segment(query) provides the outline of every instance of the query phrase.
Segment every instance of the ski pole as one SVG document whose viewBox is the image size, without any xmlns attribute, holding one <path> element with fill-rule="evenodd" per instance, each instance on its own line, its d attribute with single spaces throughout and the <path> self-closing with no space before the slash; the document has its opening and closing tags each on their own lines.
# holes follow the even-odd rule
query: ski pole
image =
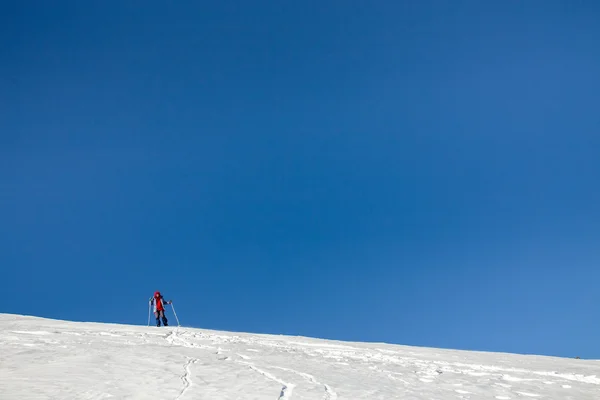
<svg viewBox="0 0 600 400">
<path fill-rule="evenodd" d="M 151 308 L 151 304 L 149 301 L 148 306 L 148 322 L 147 326 L 149 327 L 150 322 Z"/>
<path fill-rule="evenodd" d="M 180 324 L 176 313 L 173 305 L 173 304 L 172 300 L 170 306 L 171 304 L 172 308 L 173 312 L 178 324 L 179 327 L 180 325 Z"/>
</svg>

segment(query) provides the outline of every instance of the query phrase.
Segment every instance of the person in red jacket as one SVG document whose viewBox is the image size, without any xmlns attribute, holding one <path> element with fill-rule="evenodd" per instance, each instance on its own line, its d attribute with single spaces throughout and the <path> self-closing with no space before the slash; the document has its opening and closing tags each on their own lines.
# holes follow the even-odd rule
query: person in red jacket
<svg viewBox="0 0 600 400">
<path fill-rule="evenodd" d="M 163 323 L 164 327 L 168 326 L 168 321 L 165 315 L 165 305 L 173 303 L 170 301 L 165 301 L 163 297 L 159 291 L 156 291 L 154 295 L 150 300 L 150 304 L 154 306 L 154 314 L 156 318 L 156 327 L 160 327 L 161 318 Z"/>
</svg>

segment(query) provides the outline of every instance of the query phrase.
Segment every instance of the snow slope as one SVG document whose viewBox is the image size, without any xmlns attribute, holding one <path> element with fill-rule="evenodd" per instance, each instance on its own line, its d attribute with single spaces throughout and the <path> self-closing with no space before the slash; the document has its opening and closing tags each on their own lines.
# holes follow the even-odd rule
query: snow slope
<svg viewBox="0 0 600 400">
<path fill-rule="evenodd" d="M 600 362 L 535 356 L 442 350 L 382 344 L 337 342 L 305 338 L 220 332 L 187 328 L 167 328 L 59 321 L 0 313 L 0 399 L 154 399 L 178 400 L 207 399 L 330 399 L 600 399 Z"/>
</svg>

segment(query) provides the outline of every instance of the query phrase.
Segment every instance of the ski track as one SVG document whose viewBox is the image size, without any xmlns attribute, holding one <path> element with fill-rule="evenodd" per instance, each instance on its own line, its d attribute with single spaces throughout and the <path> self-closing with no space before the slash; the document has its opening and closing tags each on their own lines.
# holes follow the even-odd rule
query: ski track
<svg viewBox="0 0 600 400">
<path fill-rule="evenodd" d="M 290 352 L 301 352 L 311 356 L 354 361 L 370 364 L 369 368 L 385 374 L 389 379 L 401 381 L 406 385 L 412 385 L 409 381 L 393 376 L 392 371 L 382 370 L 376 367 L 377 363 L 401 366 L 411 365 L 416 368 L 415 372 L 420 382 L 431 383 L 439 374 L 446 373 L 464 374 L 481 377 L 488 376 L 504 381 L 519 383 L 542 381 L 547 384 L 557 383 L 561 380 L 600 385 L 600 379 L 595 375 L 568 374 L 539 370 L 443 361 L 434 361 L 412 357 L 400 356 L 395 352 L 383 349 L 365 350 L 351 346 L 337 345 L 320 346 L 316 344 L 304 342 L 287 342 L 258 338 L 250 339 L 236 335 L 230 336 L 205 333 L 193 334 L 193 338 L 212 342 L 217 347 L 191 342 L 185 339 L 187 332 L 175 326 L 164 338 L 170 345 L 205 350 L 217 350 L 216 355 L 232 350 L 222 348 L 218 345 L 236 345 L 261 346 L 275 348 Z M 234 353 L 244 361 L 237 360 L 236 363 L 244 365 L 282 386 L 278 399 L 286 400 L 291 398 L 295 384 L 288 383 L 268 372 L 247 361 L 251 357 L 238 353 Z M 316 385 L 324 388 L 323 400 L 337 400 L 338 396 L 331 386 L 316 379 L 313 375 L 286 367 L 268 366 L 267 368 L 277 369 L 295 374 Z M 190 365 L 199 361 L 191 357 L 184 366 L 186 373 L 180 377 L 184 386 L 176 400 L 180 400 L 192 385 Z M 518 396 L 535 397 L 540 396 L 534 393 L 514 391 Z M 50 333 L 43 331 L 29 331 L 29 335 L 44 335 Z M 247 348 L 246 351 L 261 352 L 255 348 Z M 101 333 L 100 336 L 121 336 L 112 334 Z M 548 377 L 555 378 L 555 382 L 546 381 Z M 497 386 L 511 387 L 497 382 Z M 456 393 L 465 394 L 462 390 L 456 390 Z M 564 385 L 563 388 L 570 389 L 570 385 Z M 219 360 L 230 360 L 228 356 Z"/>
<path fill-rule="evenodd" d="M 283 386 L 282 387 L 278 400 L 287 400 L 291 399 L 293 391 L 295 385 L 291 383 L 288 383 L 270 373 L 259 368 L 254 365 L 254 364 L 242 361 L 236 361 L 238 364 L 245 365 L 256 372 L 264 376 L 268 379 L 278 383 Z"/>
<path fill-rule="evenodd" d="M 232 372 L 232 379 L 237 379 L 241 368 L 249 383 L 253 382 L 262 390 L 265 386 L 275 396 L 280 386 L 278 400 L 288 400 L 312 393 L 313 397 L 325 400 L 339 400 L 338 392 L 348 392 L 344 379 L 352 380 L 349 389 L 360 391 L 361 375 L 366 385 L 373 381 L 372 398 L 393 390 L 409 393 L 435 387 L 436 395 L 430 398 L 483 398 L 483 391 L 487 390 L 485 397 L 499 400 L 549 398 L 600 398 L 600 372 L 588 360 L 581 369 L 577 367 L 578 360 L 562 363 L 556 360 L 515 358 L 511 355 L 486 356 L 467 353 L 437 353 L 433 350 L 390 349 L 317 342 L 307 338 L 287 340 L 277 336 L 218 333 L 188 329 L 174 326 L 161 329 L 98 327 L 94 325 L 53 326 L 39 323 L 26 330 L 17 325 L 0 332 L 0 345 L 9 347 L 16 357 L 36 357 L 40 349 L 55 349 L 58 355 L 66 354 L 73 350 L 93 345 L 92 350 L 101 354 L 102 348 L 115 343 L 121 346 L 162 346 L 165 354 L 177 354 L 171 362 L 171 399 L 185 400 L 199 394 L 194 387 L 203 381 L 215 394 L 224 389 L 224 381 L 207 383 L 199 366 L 202 359 L 204 368 L 217 360 L 235 364 L 220 368 L 218 374 Z M 81 385 L 86 398 L 100 398 L 115 387 L 115 383 L 109 379 L 97 388 Z M 14 370 L 1 365 L 4 360 L 0 358 L 0 371 L 4 368 L 12 375 Z M 341 373 L 331 370 L 324 363 L 334 368 L 343 364 Z M 240 386 L 235 388 L 243 394 L 248 388 Z M 9 380 L 0 375 L 0 386 Z M 299 370 L 290 368 L 296 360 Z M 59 365 L 64 371 L 67 365 Z M 51 377 L 52 371 L 44 372 Z"/>
<path fill-rule="evenodd" d="M 412 365 L 417 367 L 421 370 L 427 370 L 435 366 L 445 373 L 467 374 L 473 376 L 493 376 L 503 381 L 516 382 L 530 382 L 542 380 L 546 383 L 548 378 L 589 384 L 600 385 L 600 378 L 596 375 L 589 375 L 562 373 L 558 373 L 554 371 L 534 370 L 510 367 L 475 364 L 469 363 L 425 360 L 414 357 L 399 356 L 397 352 L 384 349 L 372 349 L 368 351 L 353 346 L 332 344 L 324 345 L 313 343 L 296 341 L 284 342 L 276 340 L 261 338 L 248 338 L 237 335 L 221 335 L 201 332 L 193 334 L 193 338 L 210 341 L 214 344 L 245 344 L 250 346 L 255 345 L 281 349 L 290 352 L 300 352 L 313 356 L 318 356 L 346 361 L 351 360 L 362 362 L 378 362 L 403 366 Z M 164 338 L 169 344 L 191 348 L 208 350 L 216 347 L 191 342 L 185 339 L 187 332 L 178 327 L 174 327 Z M 37 336 L 51 335 L 52 332 L 40 330 L 24 331 L 16 329 L 13 333 Z M 85 332 L 94 336 L 119 337 L 123 336 L 114 330 L 107 332 Z M 83 334 L 78 332 L 55 332 L 78 336 Z M 260 352 L 257 348 L 246 348 L 247 351 Z M 248 357 L 237 353 L 242 358 L 248 361 Z M 146 334 L 151 335 L 160 336 L 160 334 Z"/>
<path fill-rule="evenodd" d="M 175 399 L 176 400 L 180 400 L 192 385 L 191 376 L 191 367 L 190 369 L 191 364 L 198 362 L 198 359 L 189 358 L 186 362 L 183 367 L 185 372 L 180 378 L 184 386 L 179 394 Z"/>
<path fill-rule="evenodd" d="M 405 367 L 409 366 L 416 367 L 415 372 L 419 381 L 426 383 L 432 383 L 438 375 L 445 373 L 463 374 L 478 377 L 490 377 L 500 381 L 519 383 L 532 383 L 539 381 L 547 384 L 571 381 L 589 384 L 600 385 L 600 379 L 595 375 L 568 374 L 551 371 L 535 370 L 511 367 L 485 365 L 461 362 L 435 361 L 408 356 L 400 356 L 395 352 L 383 349 L 364 350 L 350 346 L 337 345 L 321 346 L 312 343 L 302 342 L 284 342 L 259 338 L 249 339 L 237 335 L 233 336 L 217 335 L 202 333 L 193 335 L 194 338 L 209 341 L 216 345 L 236 345 L 261 346 L 275 348 L 289 352 L 301 352 L 311 356 L 329 358 L 339 360 L 353 360 L 362 363 L 370 364 L 369 368 L 385 374 L 389 379 L 401 381 L 407 386 L 412 385 L 409 381 L 396 377 L 390 371 L 377 369 L 376 364 L 381 363 Z M 295 386 L 248 362 L 249 357 L 239 353 L 234 353 L 245 361 L 235 361 L 245 365 L 269 379 L 282 385 L 282 389 L 278 398 L 283 400 L 290 399 Z M 324 388 L 323 400 L 338 400 L 338 395 L 330 385 L 320 382 L 312 375 L 289 368 L 273 366 L 267 366 L 295 374 L 316 385 Z M 207 349 L 218 349 L 217 354 L 227 350 L 190 342 L 183 338 L 186 333 L 178 335 L 178 328 L 176 328 L 164 338 L 172 345 L 179 345 L 190 348 Z M 523 391 L 515 391 L 516 396 L 533 398 L 541 395 Z M 497 386 L 511 387 L 496 381 Z M 248 351 L 258 352 L 260 350 L 249 348 Z M 563 389 L 570 389 L 570 385 L 563 385 Z M 461 389 L 455 393 L 464 394 Z M 550 382 L 547 378 L 553 378 L 554 382 Z M 220 360 L 229 360 L 228 356 Z M 181 397 L 189 385 L 182 392 Z"/>
<path fill-rule="evenodd" d="M 192 343 L 184 339 L 177 334 L 179 328 L 175 328 L 172 332 L 168 334 L 165 338 L 171 345 L 180 345 L 174 342 L 178 341 L 184 347 L 201 349 L 206 350 L 215 349 L 215 347 L 203 345 L 195 343 Z"/>
<path fill-rule="evenodd" d="M 473 376 L 493 376 L 503 380 L 517 382 L 546 380 L 550 377 L 556 379 L 560 379 L 589 384 L 600 385 L 600 379 L 595 375 L 590 375 L 559 373 L 552 371 L 534 370 L 519 368 L 443 361 L 435 361 L 420 359 L 413 357 L 400 357 L 393 355 L 370 352 L 361 353 L 353 351 L 336 350 L 323 348 L 316 349 L 304 349 L 307 354 L 320 357 L 350 360 L 361 362 L 374 362 L 390 364 L 401 366 L 415 366 L 424 371 L 434 369 L 441 373 L 448 373 L 465 374 Z M 526 377 L 516 377 L 507 374 L 509 373 L 518 374 Z"/>
<path fill-rule="evenodd" d="M 324 400 L 336 400 L 338 396 L 336 392 L 328 385 L 318 381 L 316 379 L 313 375 L 288 368 L 282 367 L 278 367 L 274 366 L 273 368 L 279 369 L 284 371 L 291 372 L 300 376 L 304 378 L 310 382 L 318 386 L 323 386 L 325 391 Z"/>
<path fill-rule="evenodd" d="M 172 345 L 174 345 L 175 331 L 171 331 L 164 339 Z"/>
</svg>

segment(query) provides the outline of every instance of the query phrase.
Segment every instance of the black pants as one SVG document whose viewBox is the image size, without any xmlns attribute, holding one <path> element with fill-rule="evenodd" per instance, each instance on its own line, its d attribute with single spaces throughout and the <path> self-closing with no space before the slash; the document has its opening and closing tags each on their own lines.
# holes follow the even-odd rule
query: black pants
<svg viewBox="0 0 600 400">
<path fill-rule="evenodd" d="M 164 326 L 168 326 L 168 321 L 164 313 L 164 310 L 159 310 L 161 311 L 157 311 L 154 313 L 156 318 L 156 326 L 159 327 L 160 325 L 161 318 Z"/>
</svg>

